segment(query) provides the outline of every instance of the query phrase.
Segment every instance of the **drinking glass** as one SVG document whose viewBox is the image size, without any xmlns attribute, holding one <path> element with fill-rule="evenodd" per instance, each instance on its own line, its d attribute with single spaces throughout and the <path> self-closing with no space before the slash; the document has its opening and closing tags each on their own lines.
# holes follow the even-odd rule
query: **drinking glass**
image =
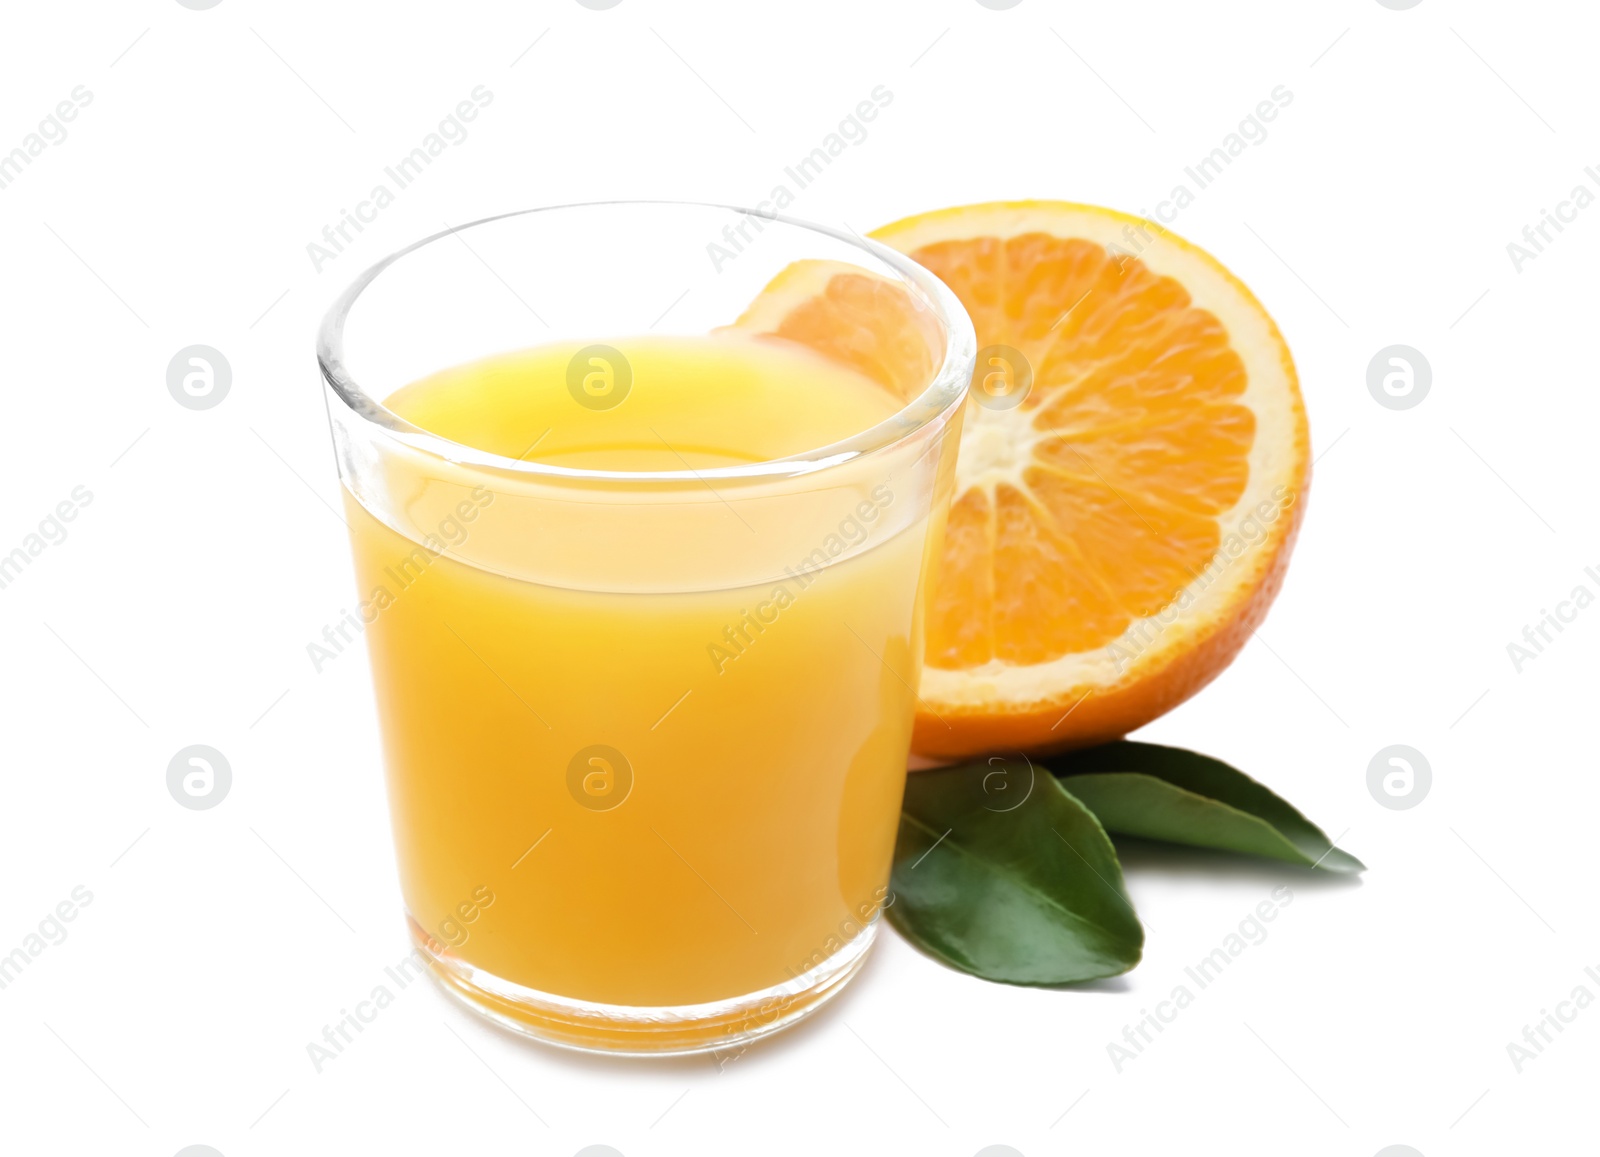
<svg viewBox="0 0 1600 1157">
<path fill-rule="evenodd" d="M 903 256 L 849 233 L 735 207 L 659 202 L 568 205 L 490 217 L 416 242 L 365 271 L 331 308 L 319 332 L 318 355 L 354 553 L 360 623 L 369 647 L 404 911 L 419 957 L 449 994 L 504 1026 L 560 1045 L 608 1052 L 683 1053 L 730 1047 L 793 1023 L 822 1005 L 862 966 L 886 904 L 918 681 L 925 589 L 940 545 L 975 346 L 971 322 L 945 285 Z M 850 285 L 904 313 L 896 363 L 905 372 L 892 416 L 831 443 L 773 460 L 642 470 L 578 468 L 453 442 L 405 421 L 383 403 L 398 388 L 451 367 L 551 343 L 576 344 L 565 384 L 572 422 L 597 423 L 652 384 L 632 377 L 629 342 L 719 333 L 783 286 Z"/>
</svg>

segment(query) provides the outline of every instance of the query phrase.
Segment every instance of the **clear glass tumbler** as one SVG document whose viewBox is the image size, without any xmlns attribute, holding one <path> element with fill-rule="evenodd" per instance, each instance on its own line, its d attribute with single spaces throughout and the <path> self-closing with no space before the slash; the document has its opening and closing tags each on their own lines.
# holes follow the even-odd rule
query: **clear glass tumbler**
<svg viewBox="0 0 1600 1157">
<path fill-rule="evenodd" d="M 885 905 L 918 681 L 924 589 L 940 544 L 974 349 L 973 327 L 954 296 L 932 275 L 893 251 L 846 233 L 728 206 L 634 202 L 564 206 L 488 218 L 420 241 L 370 268 L 334 303 L 319 332 L 319 360 L 349 523 L 384 748 L 393 829 L 406 916 L 420 955 L 447 991 L 505 1027 L 573 1048 L 656 1054 L 720 1049 L 775 1031 L 814 1010 L 860 968 Z M 488 357 L 555 344 L 572 351 L 564 382 L 531 383 L 564 408 L 547 445 L 603 437 L 612 415 L 645 413 L 662 381 L 650 343 L 728 333 L 756 332 L 764 351 L 794 350 L 802 387 L 817 355 L 878 376 L 894 396 L 879 421 L 801 453 L 694 468 L 675 446 L 715 416 L 688 381 L 652 430 L 672 457 L 647 469 L 594 468 L 596 457 L 500 454 L 429 433 L 384 405 L 406 384 Z M 793 379 L 780 404 L 793 432 L 813 418 Z"/>
</svg>

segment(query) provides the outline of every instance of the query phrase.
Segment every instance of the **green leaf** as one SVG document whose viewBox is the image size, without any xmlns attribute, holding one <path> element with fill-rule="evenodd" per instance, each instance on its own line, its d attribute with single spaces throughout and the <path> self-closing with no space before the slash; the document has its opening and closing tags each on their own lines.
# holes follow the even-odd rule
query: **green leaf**
<svg viewBox="0 0 1600 1157">
<path fill-rule="evenodd" d="M 1242 852 L 1341 873 L 1361 872 L 1366 868 L 1357 858 L 1334 847 L 1323 831 L 1269 789 L 1225 763 L 1187 750 L 1137 742 L 1120 741 L 1055 758 L 1052 769 L 1110 832 L 1201 847 Z"/>
<path fill-rule="evenodd" d="M 1126 895 L 1114 848 L 1096 818 L 1046 770 L 1026 762 L 998 759 L 913 773 L 909 775 L 892 873 L 893 902 L 887 910 L 891 924 L 914 945 L 951 966 L 986 979 L 1024 985 L 1057 985 L 1116 975 L 1133 967 L 1140 959 L 1144 931 Z"/>
</svg>

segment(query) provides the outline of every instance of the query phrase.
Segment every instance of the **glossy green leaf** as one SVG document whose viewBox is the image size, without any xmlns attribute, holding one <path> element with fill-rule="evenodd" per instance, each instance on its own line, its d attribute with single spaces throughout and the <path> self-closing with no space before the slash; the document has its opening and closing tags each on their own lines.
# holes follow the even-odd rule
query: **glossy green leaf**
<svg viewBox="0 0 1600 1157">
<path fill-rule="evenodd" d="M 1105 829 L 1112 833 L 1257 855 L 1340 873 L 1364 871 L 1362 862 L 1332 845 L 1324 832 L 1271 790 L 1223 762 L 1182 749 L 1127 741 L 1120 741 L 1054 758 L 1051 768 L 1074 795 L 1093 812 Z"/>
<path fill-rule="evenodd" d="M 909 776 L 892 873 L 893 900 L 887 915 L 899 932 L 919 948 L 953 967 L 986 979 L 1024 985 L 1056 985 L 1121 974 L 1139 962 L 1144 932 L 1124 890 L 1121 869 L 1109 839 L 1093 815 L 1046 770 L 1025 761 L 996 760 L 918 772 Z"/>
</svg>

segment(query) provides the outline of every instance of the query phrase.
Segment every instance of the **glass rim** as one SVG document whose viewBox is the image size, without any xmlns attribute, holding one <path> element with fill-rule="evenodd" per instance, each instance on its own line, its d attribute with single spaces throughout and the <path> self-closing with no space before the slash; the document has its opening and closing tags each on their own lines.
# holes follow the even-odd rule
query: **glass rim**
<svg viewBox="0 0 1600 1157">
<path fill-rule="evenodd" d="M 317 358 L 322 379 L 355 418 L 393 441 L 460 465 L 489 469 L 530 480 L 660 483 L 726 481 L 798 477 L 894 449 L 954 409 L 968 389 L 977 342 L 972 322 L 956 295 L 935 275 L 899 252 L 859 234 L 773 212 L 713 202 L 646 199 L 619 199 L 540 206 L 497 214 L 441 230 L 387 255 L 362 272 L 331 304 L 317 331 Z M 345 365 L 344 324 L 362 292 L 389 267 L 416 250 L 467 230 L 530 214 L 608 207 L 637 206 L 703 208 L 753 216 L 830 237 L 867 253 L 889 267 L 920 292 L 945 332 L 944 358 L 922 390 L 887 418 L 847 438 L 782 458 L 702 469 L 643 471 L 583 469 L 512 458 L 479 449 L 430 432 L 405 420 L 363 389 Z"/>
</svg>

